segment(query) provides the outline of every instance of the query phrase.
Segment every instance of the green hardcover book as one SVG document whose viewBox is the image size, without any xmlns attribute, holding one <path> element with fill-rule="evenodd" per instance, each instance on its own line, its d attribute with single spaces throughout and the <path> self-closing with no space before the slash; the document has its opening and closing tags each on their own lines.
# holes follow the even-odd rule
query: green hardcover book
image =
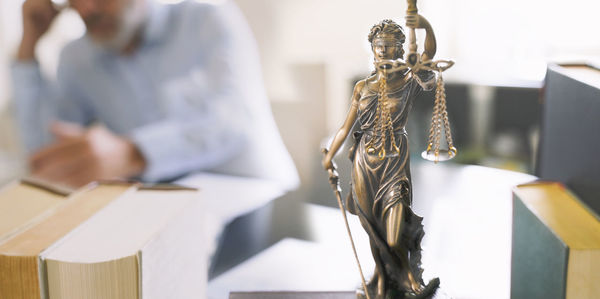
<svg viewBox="0 0 600 299">
<path fill-rule="evenodd" d="M 545 182 L 538 182 L 517 186 L 513 191 L 513 210 L 511 284 L 511 299 L 546 298 L 544 299 L 571 299 L 600 298 L 600 227 L 600 221 L 570 192 L 561 183 Z"/>
<path fill-rule="evenodd" d="M 600 159 L 595 158 L 600 150 L 600 140 L 597 136 L 600 129 L 600 118 L 597 114 L 600 109 L 600 69 L 596 66 L 592 66 L 584 64 L 566 64 L 556 65 L 552 64 L 548 66 L 543 95 L 542 120 L 536 167 L 536 175 L 543 180 L 559 181 L 564 183 L 579 196 L 580 200 L 584 202 L 597 213 L 600 214 L 600 197 L 596 196 L 600 191 L 599 185 L 600 177 Z"/>
</svg>

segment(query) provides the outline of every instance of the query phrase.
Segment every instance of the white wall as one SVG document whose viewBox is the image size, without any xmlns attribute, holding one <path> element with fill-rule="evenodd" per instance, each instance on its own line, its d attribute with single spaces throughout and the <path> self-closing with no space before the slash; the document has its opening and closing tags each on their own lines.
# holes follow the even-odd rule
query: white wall
<svg viewBox="0 0 600 299">
<path fill-rule="evenodd" d="M 296 85 L 293 81 L 290 66 L 298 64 L 324 64 L 326 73 L 327 112 L 330 116 L 327 121 L 327 125 L 330 130 L 338 126 L 345 115 L 351 91 L 351 81 L 355 76 L 369 73 L 371 66 L 370 52 L 367 37 L 370 27 L 380 19 L 401 16 L 403 10 L 401 1 L 378 1 L 379 9 L 372 7 L 373 1 L 361 0 L 331 0 L 327 1 L 313 0 L 294 1 L 290 0 L 236 0 L 246 15 L 260 45 L 265 76 L 269 93 L 273 100 L 303 100 L 296 97 L 303 92 L 294 89 Z M 397 14 L 388 14 L 395 10 Z"/>
<path fill-rule="evenodd" d="M 0 109 L 3 108 L 10 93 L 9 89 L 8 78 L 9 42 L 7 42 L 9 33 L 7 29 L 11 21 L 11 17 L 9 13 L 13 1 L 0 1 Z"/>
<path fill-rule="evenodd" d="M 555 0 L 506 0 L 502 1 L 482 0 L 419 0 L 420 14 L 426 16 L 435 29 L 438 42 L 438 53 L 436 57 L 456 60 L 457 64 L 446 73 L 446 78 L 485 85 L 526 85 L 541 81 L 544 77 L 546 62 L 552 60 L 585 55 L 600 55 L 600 39 L 595 37 L 600 26 L 600 19 L 596 16 L 600 8 L 600 1 L 576 0 L 567 2 Z M 327 121 L 329 130 L 335 130 L 343 120 L 351 90 L 350 81 L 354 76 L 369 73 L 371 57 L 366 37 L 371 26 L 382 19 L 391 18 L 402 23 L 406 2 L 399 0 L 236 0 L 246 15 L 260 45 L 267 86 L 273 100 L 299 100 L 290 75 L 290 65 L 301 63 L 324 63 L 326 67 L 327 109 L 330 117 Z"/>
</svg>

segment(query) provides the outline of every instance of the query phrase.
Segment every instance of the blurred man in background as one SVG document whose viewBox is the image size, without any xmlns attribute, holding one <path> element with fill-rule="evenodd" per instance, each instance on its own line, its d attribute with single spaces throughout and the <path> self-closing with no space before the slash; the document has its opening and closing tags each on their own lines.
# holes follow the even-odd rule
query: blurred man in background
<svg viewBox="0 0 600 299">
<path fill-rule="evenodd" d="M 23 35 L 17 58 L 12 68 L 18 121 L 27 150 L 32 154 L 29 161 L 32 175 L 48 180 L 73 186 L 80 186 L 92 180 L 137 177 L 147 181 L 160 181 L 172 179 L 193 171 L 206 170 L 230 174 L 275 179 L 286 189 L 295 187 L 298 182 L 296 171 L 278 133 L 265 95 L 256 47 L 249 29 L 237 7 L 229 1 L 218 5 L 190 1 L 169 5 L 157 3 L 151 0 L 70 0 L 68 5 L 81 16 L 87 30 L 85 35 L 67 45 L 60 56 L 56 83 L 43 78 L 35 58 L 35 47 L 61 10 L 49 0 L 26 0 L 23 6 Z"/>
</svg>

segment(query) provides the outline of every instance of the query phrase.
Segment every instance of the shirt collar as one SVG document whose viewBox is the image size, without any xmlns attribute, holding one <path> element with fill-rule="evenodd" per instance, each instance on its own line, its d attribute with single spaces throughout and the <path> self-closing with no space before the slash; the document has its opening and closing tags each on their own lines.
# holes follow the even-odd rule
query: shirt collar
<svg viewBox="0 0 600 299">
<path fill-rule="evenodd" d="M 169 9 L 168 5 L 159 3 L 156 1 L 151 0 L 147 1 L 149 8 L 148 18 L 144 26 L 143 37 L 142 44 L 153 44 L 162 40 L 166 36 L 168 24 Z"/>
</svg>

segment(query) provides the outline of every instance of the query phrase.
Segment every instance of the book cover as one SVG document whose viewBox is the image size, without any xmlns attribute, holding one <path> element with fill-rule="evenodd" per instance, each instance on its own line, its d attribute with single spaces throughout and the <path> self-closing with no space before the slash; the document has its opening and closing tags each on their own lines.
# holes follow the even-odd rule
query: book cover
<svg viewBox="0 0 600 299">
<path fill-rule="evenodd" d="M 582 201 L 600 215 L 600 197 L 587 195 L 600 193 L 600 160 L 598 156 L 600 152 L 600 141 L 597 137 L 600 130 L 600 118 L 597 113 L 600 109 L 600 70 L 592 66 L 584 64 L 550 64 L 548 68 L 545 80 L 543 96 L 541 132 L 536 167 L 536 175 L 542 179 L 562 182 L 577 193 Z"/>
<path fill-rule="evenodd" d="M 600 222 L 563 184 L 552 182 L 536 182 L 515 187 L 513 191 L 513 213 L 511 275 L 511 299 L 538 298 L 567 298 L 571 299 L 600 298 L 600 285 L 596 282 L 600 281 Z"/>
</svg>

